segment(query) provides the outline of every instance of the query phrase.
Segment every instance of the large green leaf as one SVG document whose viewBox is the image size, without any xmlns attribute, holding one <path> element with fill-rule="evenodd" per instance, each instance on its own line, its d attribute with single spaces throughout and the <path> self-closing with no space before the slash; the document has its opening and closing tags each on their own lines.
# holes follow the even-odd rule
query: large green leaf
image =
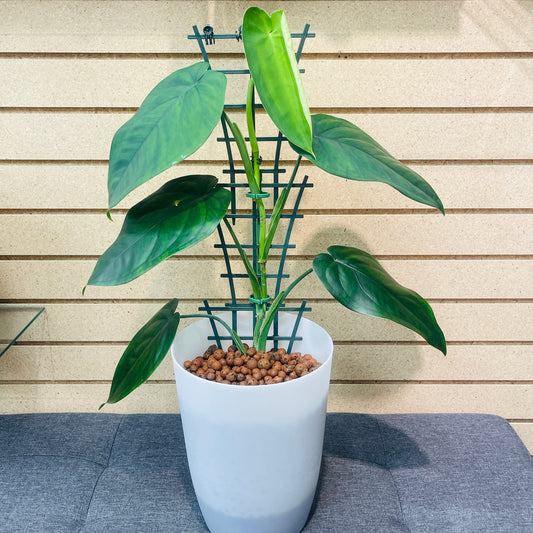
<svg viewBox="0 0 533 533">
<path fill-rule="evenodd" d="M 173 299 L 154 315 L 137 333 L 127 347 L 116 367 L 107 403 L 116 403 L 126 396 L 147 380 L 165 357 L 175 336 L 180 319 L 179 313 L 175 313 L 178 303 L 178 299 Z"/>
<path fill-rule="evenodd" d="M 88 282 L 89 285 L 118 285 L 131 281 L 173 254 L 197 243 L 207 237 L 214 231 L 226 212 L 231 198 L 231 192 L 217 185 L 216 177 L 207 175 L 193 175 L 174 179 L 168 182 L 157 191 L 131 208 L 126 217 L 120 233 L 116 240 L 99 259 Z"/>
<path fill-rule="evenodd" d="M 298 67 L 285 14 L 281 10 L 273 12 L 271 16 L 258 7 L 251 7 L 245 12 L 242 29 L 244 49 L 251 75 L 262 103 L 277 128 L 293 143 L 307 152 L 312 152 L 312 131 L 311 118 Z"/>
<path fill-rule="evenodd" d="M 446 354 L 446 341 L 429 304 L 415 292 L 400 285 L 390 276 L 374 258 L 367 253 L 358 249 L 341 246 L 330 246 L 327 252 L 314 257 L 313 269 L 321 281 L 334 298 L 351 310 L 367 315 L 385 318 L 396 322 L 418 333 L 430 344 Z"/>
<path fill-rule="evenodd" d="M 151 178 L 186 158 L 203 145 L 220 119 L 223 109 L 226 84 L 225 74 L 210 70 L 207 63 L 201 62 L 174 72 L 158 84 L 148 95 L 134 116 L 117 131 L 111 144 L 108 179 L 109 206 L 113 207 L 131 191 Z"/>
<path fill-rule="evenodd" d="M 313 162 L 317 166 L 334 175 L 354 180 L 383 182 L 393 187 L 406 196 L 421 203 L 435 207 L 444 213 L 443 205 L 433 188 L 418 174 L 392 156 L 373 139 L 358 127 L 343 119 L 323 114 L 312 115 L 313 133 L 313 149 L 314 155 L 307 153 L 294 143 L 292 143 L 293 149 Z"/>
</svg>

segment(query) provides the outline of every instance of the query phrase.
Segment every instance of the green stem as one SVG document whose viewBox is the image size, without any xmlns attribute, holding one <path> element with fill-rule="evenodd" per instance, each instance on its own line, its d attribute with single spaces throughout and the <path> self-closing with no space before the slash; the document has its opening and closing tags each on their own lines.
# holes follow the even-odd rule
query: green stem
<svg viewBox="0 0 533 533">
<path fill-rule="evenodd" d="M 299 155 L 288 183 L 284 188 L 273 209 L 265 241 L 264 247 L 260 256 L 260 260 L 267 257 L 280 219 L 290 191 L 298 171 L 302 156 Z"/>
<path fill-rule="evenodd" d="M 238 127 L 228 116 L 225 110 L 222 115 L 233 135 L 237 145 L 245 170 L 251 193 L 259 193 L 260 189 L 255 181 L 253 169 L 243 136 Z"/>
<path fill-rule="evenodd" d="M 246 353 L 246 350 L 242 342 L 242 341 L 238 335 L 225 321 L 214 315 L 200 314 L 191 314 L 187 315 L 181 315 L 181 319 L 190 318 L 207 318 L 212 319 L 218 322 L 224 326 L 230 334 L 235 344 L 240 351 L 244 354 Z"/>
<path fill-rule="evenodd" d="M 254 98 L 254 84 L 252 79 L 250 78 L 247 95 L 246 112 L 248 132 L 252 154 L 252 164 L 254 180 L 257 187 L 261 192 L 261 175 L 259 162 L 260 158 L 259 149 L 255 130 L 253 96 Z M 259 214 L 258 256 L 260 257 L 259 264 L 259 276 L 261 287 L 261 299 L 265 299 L 268 295 L 267 278 L 267 267 L 266 269 L 267 258 L 264 253 L 266 238 L 267 225 L 266 210 L 262 198 L 254 198 Z M 261 326 L 267 311 L 267 303 L 256 304 L 257 325 Z"/>
<path fill-rule="evenodd" d="M 286 298 L 288 295 L 298 283 L 302 281 L 306 276 L 313 272 L 313 268 L 310 268 L 302 274 L 295 279 L 287 288 L 284 292 Z"/>
<path fill-rule="evenodd" d="M 257 336 L 257 344 L 256 349 L 260 350 L 264 350 L 266 346 L 266 342 L 268 334 L 268 331 L 274 319 L 274 318 L 282 304 L 294 287 L 313 271 L 311 267 L 292 282 L 285 291 L 280 292 L 270 307 L 260 328 L 257 328 L 257 335 L 255 330 L 254 333 L 254 341 Z"/>
<path fill-rule="evenodd" d="M 254 81 L 250 77 L 248 88 L 246 110 L 247 123 L 250 142 L 250 146 L 252 151 L 252 162 L 255 182 L 260 189 L 261 186 L 261 179 L 259 165 L 259 149 L 257 139 L 255 132 L 253 99 L 254 93 Z"/>
<path fill-rule="evenodd" d="M 223 220 L 232 238 L 234 243 L 236 246 L 245 268 L 249 279 L 251 284 L 253 294 L 256 299 L 261 298 L 261 288 L 259 280 L 255 272 L 251 263 L 237 237 L 229 221 L 224 216 Z"/>
</svg>

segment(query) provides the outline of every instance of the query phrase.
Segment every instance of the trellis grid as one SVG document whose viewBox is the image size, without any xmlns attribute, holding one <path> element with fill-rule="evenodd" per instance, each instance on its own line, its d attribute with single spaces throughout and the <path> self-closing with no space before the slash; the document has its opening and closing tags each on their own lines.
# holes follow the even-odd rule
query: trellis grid
<svg viewBox="0 0 533 533">
<path fill-rule="evenodd" d="M 223 170 L 223 174 L 229 177 L 229 182 L 219 183 L 231 191 L 230 209 L 227 217 L 234 226 L 241 219 L 252 220 L 252 243 L 242 243 L 242 249 L 251 251 L 251 263 L 259 277 L 260 269 L 258 259 L 259 215 L 253 199 L 251 213 L 238 212 L 236 189 L 248 187 L 247 181 L 239 181 L 239 177 L 245 175 L 245 169 L 236 168 L 233 153 L 234 138 L 229 134 L 226 122 L 221 119 L 223 136 L 216 140 L 225 144 L 228 160 L 228 168 Z M 220 276 L 228 280 L 231 301 L 221 306 L 211 305 L 205 299 L 199 309 L 210 315 L 216 312 L 231 311 L 231 326 L 234 331 L 238 331 L 237 311 L 251 311 L 255 321 L 255 304 L 251 302 L 239 302 L 236 295 L 235 280 L 239 278 L 247 278 L 247 274 L 233 272 L 230 260 L 230 250 L 235 250 L 237 245 L 227 242 L 221 224 L 218 229 L 219 243 L 214 247 L 222 250 L 226 271 Z M 275 273 L 267 274 L 267 279 L 275 279 L 274 299 L 281 290 L 282 280 L 290 276 L 284 272 L 287 253 L 296 246 L 289 242 L 296 219 L 301 219 L 304 215 L 297 213 L 305 189 L 312 187 L 306 174 L 301 181 L 294 181 L 293 187 L 297 192 L 291 212 L 282 214 L 281 218 L 288 220 L 282 244 L 272 244 L 271 248 L 280 250 L 279 265 Z M 268 176 L 269 180 L 262 180 L 261 187 L 272 191 L 273 204 L 277 201 L 280 191 L 287 184 L 280 181 L 280 176 L 287 173 L 287 169 L 280 166 L 281 151 L 284 142 L 289 142 L 280 132 L 276 136 L 266 137 L 257 137 L 258 142 L 275 143 L 275 156 L 270 168 L 261 167 L 261 176 Z M 288 341 L 288 352 L 292 350 L 293 343 L 301 338 L 296 335 L 301 318 L 304 312 L 312 311 L 304 299 L 299 306 L 281 305 L 283 311 L 296 312 L 297 316 L 290 336 L 279 335 L 278 320 L 274 319 L 272 334 L 268 336 L 277 350 L 279 341 Z M 215 44 L 217 40 L 232 39 L 238 41 L 242 39 L 241 28 L 233 34 L 215 34 L 212 26 L 206 24 L 201 35 L 195 24 L 192 35 L 187 38 L 196 40 L 205 62 L 209 63 L 206 46 Z M 295 58 L 299 61 L 306 39 L 315 37 L 314 33 L 309 32 L 309 24 L 306 24 L 302 33 L 293 33 L 290 37 L 300 39 Z M 210 320 L 214 335 L 207 337 L 221 347 L 222 340 L 231 340 L 231 337 L 222 335 L 218 332 L 215 321 Z M 227 75 L 251 75 L 248 69 L 225 69 L 220 71 Z M 247 104 L 227 104 L 224 109 L 245 109 Z M 252 110 L 254 122 L 256 109 L 263 107 L 253 101 Z M 251 340 L 253 336 L 242 336 L 242 341 Z"/>
</svg>

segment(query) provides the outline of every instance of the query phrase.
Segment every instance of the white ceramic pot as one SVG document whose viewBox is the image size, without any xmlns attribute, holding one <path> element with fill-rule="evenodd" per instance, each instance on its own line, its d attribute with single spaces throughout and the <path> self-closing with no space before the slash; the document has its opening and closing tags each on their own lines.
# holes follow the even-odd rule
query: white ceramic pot
<svg viewBox="0 0 533 533">
<path fill-rule="evenodd" d="M 312 321 L 302 318 L 298 331 L 303 340 L 295 343 L 292 351 L 310 354 L 323 364 L 318 369 L 303 377 L 288 382 L 262 386 L 238 386 L 213 382 L 193 376 L 183 368 L 183 362 L 202 355 L 213 342 L 206 339 L 212 332 L 209 319 L 201 319 L 177 334 L 171 349 L 189 466 L 197 498 L 205 520 L 212 533 L 297 533 L 302 529 L 307 519 L 316 488 L 321 461 L 333 344 L 327 332 Z M 281 313 L 279 317 L 279 335 L 290 335 L 296 315 Z M 242 335 L 250 334 L 252 327 L 251 312 L 239 312 L 238 332 Z M 220 317 L 230 324 L 231 313 L 222 313 Z M 226 337 L 227 331 L 217 323 L 218 332 Z M 232 344 L 228 340 L 223 348 Z M 288 346 L 281 342 L 280 347 Z"/>
</svg>

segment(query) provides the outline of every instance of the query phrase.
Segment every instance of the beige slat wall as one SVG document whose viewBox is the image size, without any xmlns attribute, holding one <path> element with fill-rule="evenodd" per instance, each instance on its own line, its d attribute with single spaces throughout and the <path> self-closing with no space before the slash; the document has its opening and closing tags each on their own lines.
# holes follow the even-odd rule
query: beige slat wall
<svg viewBox="0 0 533 533">
<path fill-rule="evenodd" d="M 306 269 L 311 257 L 331 243 L 353 244 L 374 253 L 399 281 L 417 290 L 429 300 L 450 344 L 446 359 L 408 331 L 392 323 L 354 315 L 333 302 L 324 290 L 309 281 L 298 293 L 311 299 L 312 317 L 330 330 L 336 344 L 329 410 L 369 412 L 489 412 L 508 418 L 533 452 L 533 145 L 533 1 L 310 1 L 256 2 L 268 11 L 284 7 L 294 32 L 308 22 L 317 36 L 307 42 L 301 63 L 306 70 L 304 81 L 313 111 L 330 112 L 354 121 L 433 184 L 448 210 L 445 218 L 379 184 L 350 183 L 305 166 L 314 186 L 303 200 L 305 223 L 298 226 L 288 268 L 294 274 Z M 185 310 L 194 310 L 202 297 L 223 301 L 228 291 L 217 279 L 224 266 L 208 241 L 165 263 L 129 285 L 113 288 L 89 288 L 83 298 L 80 294 L 97 257 L 115 237 L 126 209 L 177 171 L 166 172 L 123 201 L 114 212 L 114 225 L 105 218 L 106 161 L 113 132 L 132 114 L 148 90 L 163 76 L 199 58 L 195 43 L 186 38 L 193 24 L 213 23 L 217 32 L 233 32 L 248 1 L 165 1 L 5 1 L 0 4 L 0 274 L 0 302 L 44 304 L 47 311 L 0 360 L 0 412 L 61 411 L 94 411 L 106 396 L 114 365 L 132 334 L 168 297 L 179 296 Z M 168 359 L 148 384 L 108 412 L 174 411 L 178 408 Z M 220 172 L 224 152 L 213 141 L 183 164 L 183 173 Z M 219 41 L 212 53 L 214 68 L 232 68 L 242 61 L 234 42 Z M 232 80 L 228 86 L 229 101 L 241 101 L 242 83 Z"/>
</svg>

